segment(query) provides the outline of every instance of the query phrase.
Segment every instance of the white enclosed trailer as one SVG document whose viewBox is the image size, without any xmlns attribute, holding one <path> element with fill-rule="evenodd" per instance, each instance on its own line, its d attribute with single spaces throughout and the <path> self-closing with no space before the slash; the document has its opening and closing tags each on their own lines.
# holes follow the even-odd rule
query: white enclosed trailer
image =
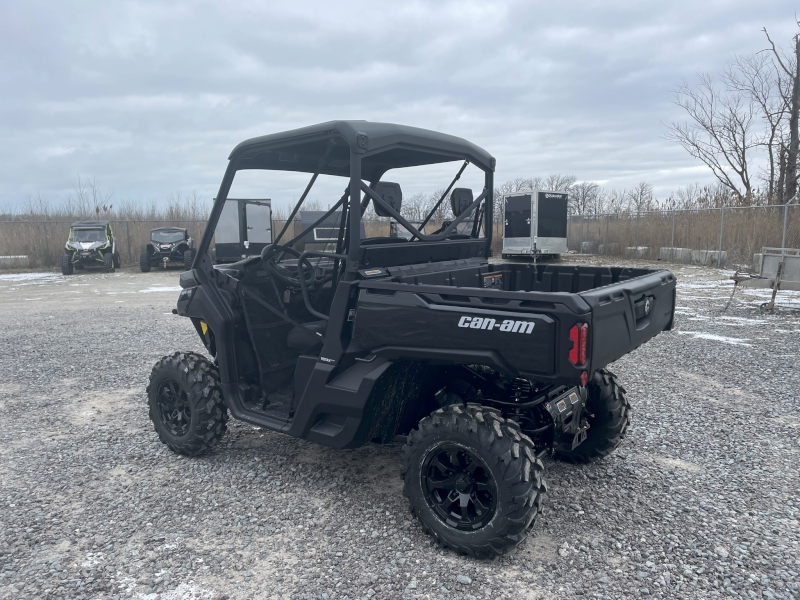
<svg viewBox="0 0 800 600">
<path fill-rule="evenodd" d="M 506 195 L 503 199 L 503 234 L 502 257 L 517 256 L 551 256 L 556 257 L 567 253 L 567 226 L 568 194 L 563 192 L 534 190 Z"/>
</svg>

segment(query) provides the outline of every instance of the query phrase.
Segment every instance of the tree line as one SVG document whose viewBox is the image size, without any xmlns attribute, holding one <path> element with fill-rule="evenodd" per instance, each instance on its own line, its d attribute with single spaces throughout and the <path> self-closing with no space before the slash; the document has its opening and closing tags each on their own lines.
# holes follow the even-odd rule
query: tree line
<svg viewBox="0 0 800 600">
<path fill-rule="evenodd" d="M 688 120 L 669 124 L 667 138 L 678 143 L 692 156 L 704 163 L 712 172 L 721 186 L 732 194 L 738 205 L 756 204 L 760 196 L 766 196 L 767 202 L 782 204 L 797 198 L 800 151 L 800 30 L 796 33 L 785 47 L 777 45 L 764 27 L 764 48 L 751 56 L 733 56 L 720 74 L 699 73 L 694 82 L 684 82 L 675 90 L 674 101 L 686 114 Z"/>
</svg>

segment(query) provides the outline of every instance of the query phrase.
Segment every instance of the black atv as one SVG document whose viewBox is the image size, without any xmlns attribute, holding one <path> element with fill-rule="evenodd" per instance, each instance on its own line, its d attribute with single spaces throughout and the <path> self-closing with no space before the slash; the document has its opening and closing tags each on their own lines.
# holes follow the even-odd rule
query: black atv
<svg viewBox="0 0 800 600">
<path fill-rule="evenodd" d="M 186 228 L 170 227 L 162 227 L 151 230 L 150 240 L 140 254 L 140 268 L 142 272 L 149 272 L 153 266 L 162 266 L 165 270 L 169 265 L 178 264 L 186 269 L 190 267 L 196 254 L 194 246 L 194 240 L 190 237 Z"/>
<path fill-rule="evenodd" d="M 120 267 L 120 255 L 116 247 L 116 241 L 111 226 L 108 221 L 75 221 L 71 226 L 68 240 L 65 245 L 65 253 L 62 257 L 61 264 L 62 275 L 71 275 L 75 269 L 81 270 L 85 267 L 101 267 L 107 272 L 113 272 Z"/>
<path fill-rule="evenodd" d="M 605 366 L 672 326 L 676 281 L 668 270 L 490 262 L 495 158 L 462 138 L 410 127 L 361 121 L 338 121 L 244 141 L 234 149 L 192 269 L 181 274 L 181 291 L 175 312 L 190 319 L 210 357 L 181 351 L 162 358 L 153 368 L 147 389 L 150 417 L 162 442 L 178 454 L 199 455 L 211 449 L 224 435 L 229 414 L 247 422 L 335 448 L 405 440 L 403 480 L 412 513 L 437 542 L 461 552 L 485 558 L 503 553 L 523 540 L 540 512 L 544 490 L 542 456 L 551 455 L 569 462 L 595 461 L 611 453 L 625 437 L 631 413 L 625 391 Z M 208 250 L 234 176 L 242 169 L 302 171 L 313 175 L 287 222 L 291 222 L 319 175 L 340 176 L 346 188 L 330 210 L 290 240 L 283 240 L 287 227 L 259 255 L 226 265 L 212 265 Z M 431 211 L 433 215 L 449 197 L 453 217 L 435 233 L 425 233 L 401 215 L 402 186 L 383 179 L 388 171 L 395 180 L 414 167 L 463 160 L 455 177 Z M 333 251 L 296 250 L 294 244 L 336 211 L 342 211 Z M 360 222 L 370 202 L 379 216 L 393 218 L 412 236 L 364 238 Z M 480 191 L 453 187 L 468 167 L 465 177 L 483 186 Z"/>
</svg>

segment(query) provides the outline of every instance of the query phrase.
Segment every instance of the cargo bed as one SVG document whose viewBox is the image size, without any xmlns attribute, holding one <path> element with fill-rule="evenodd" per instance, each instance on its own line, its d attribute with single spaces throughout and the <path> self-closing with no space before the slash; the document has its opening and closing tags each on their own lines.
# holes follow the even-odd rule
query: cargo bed
<svg viewBox="0 0 800 600">
<path fill-rule="evenodd" d="M 664 330 L 671 328 L 675 301 L 675 278 L 668 270 L 636 268 L 492 263 L 478 259 L 364 270 L 352 337 L 363 348 L 389 358 L 410 357 L 431 360 L 447 356 L 465 364 L 482 364 L 514 376 L 521 375 L 547 382 L 574 382 L 585 371 L 589 373 L 616 360 Z M 571 357 L 573 328 L 588 324 L 586 360 L 575 362 Z"/>
</svg>

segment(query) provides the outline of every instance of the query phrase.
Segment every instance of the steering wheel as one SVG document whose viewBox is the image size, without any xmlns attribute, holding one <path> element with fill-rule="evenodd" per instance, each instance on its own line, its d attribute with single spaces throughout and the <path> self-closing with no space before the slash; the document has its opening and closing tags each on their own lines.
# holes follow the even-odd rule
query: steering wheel
<svg viewBox="0 0 800 600">
<path fill-rule="evenodd" d="M 303 283 L 308 287 L 313 286 L 317 280 L 316 269 L 305 256 L 302 260 L 302 265 L 298 261 L 297 268 L 297 276 L 289 269 L 280 265 L 282 259 L 284 254 L 288 254 L 300 259 L 301 253 L 289 246 L 274 244 L 269 244 L 262 249 L 261 258 L 267 270 L 273 274 L 277 279 L 290 286 L 301 286 L 300 273 L 303 273 Z"/>
</svg>

